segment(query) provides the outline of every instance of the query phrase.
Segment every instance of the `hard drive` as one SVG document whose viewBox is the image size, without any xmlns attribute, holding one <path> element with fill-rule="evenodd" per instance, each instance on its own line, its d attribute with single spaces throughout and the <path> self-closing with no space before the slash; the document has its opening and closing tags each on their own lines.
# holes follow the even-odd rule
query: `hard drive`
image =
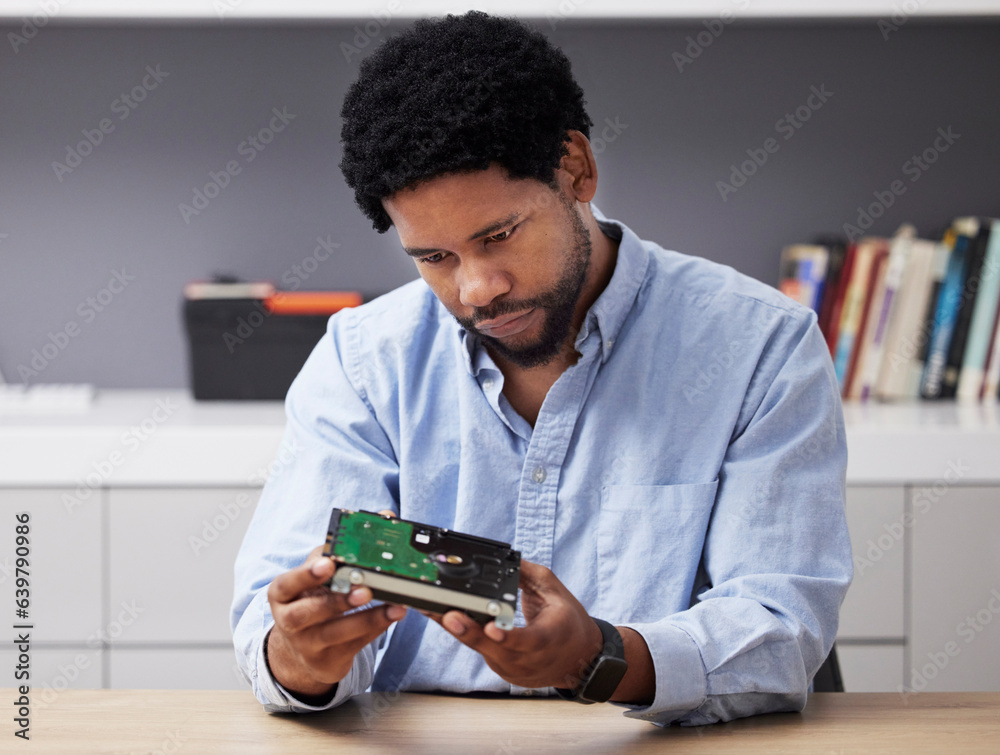
<svg viewBox="0 0 1000 755">
<path fill-rule="evenodd" d="M 482 624 L 493 620 L 501 629 L 512 630 L 520 571 L 520 551 L 512 550 L 509 544 L 371 512 L 334 509 L 331 516 L 324 553 L 338 563 L 329 585 L 335 592 L 348 593 L 353 585 L 367 585 L 376 599 L 442 614 L 453 609 L 461 610 Z"/>
</svg>

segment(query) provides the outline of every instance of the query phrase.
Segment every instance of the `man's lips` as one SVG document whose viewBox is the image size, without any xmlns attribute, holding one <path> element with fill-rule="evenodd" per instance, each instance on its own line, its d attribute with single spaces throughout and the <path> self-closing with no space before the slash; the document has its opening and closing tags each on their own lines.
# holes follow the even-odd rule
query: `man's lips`
<svg viewBox="0 0 1000 755">
<path fill-rule="evenodd" d="M 532 317 L 537 310 L 533 308 L 523 313 L 493 319 L 476 324 L 476 329 L 483 334 L 496 338 L 504 337 L 518 333 L 524 330 L 532 324 Z"/>
</svg>

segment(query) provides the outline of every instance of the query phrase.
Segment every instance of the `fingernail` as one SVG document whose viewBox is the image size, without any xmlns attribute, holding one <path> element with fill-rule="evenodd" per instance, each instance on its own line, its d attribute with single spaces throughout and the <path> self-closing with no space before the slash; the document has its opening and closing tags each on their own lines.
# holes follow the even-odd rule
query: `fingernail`
<svg viewBox="0 0 1000 755">
<path fill-rule="evenodd" d="M 361 589 L 354 589 L 349 593 L 347 601 L 351 606 L 359 606 L 368 602 L 366 593 Z"/>
<path fill-rule="evenodd" d="M 460 620 L 454 617 L 450 617 L 444 621 L 446 628 L 453 634 L 457 636 L 465 634 L 466 628 Z"/>
<path fill-rule="evenodd" d="M 392 621 L 397 621 L 403 618 L 406 613 L 406 608 L 402 606 L 394 605 L 387 606 L 386 614 L 387 618 Z"/>
</svg>

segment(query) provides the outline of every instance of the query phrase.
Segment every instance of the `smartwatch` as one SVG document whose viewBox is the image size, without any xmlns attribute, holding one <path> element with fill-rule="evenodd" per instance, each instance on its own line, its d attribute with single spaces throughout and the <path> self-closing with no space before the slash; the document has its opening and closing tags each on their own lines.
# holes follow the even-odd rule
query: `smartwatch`
<svg viewBox="0 0 1000 755">
<path fill-rule="evenodd" d="M 605 621 L 591 617 L 602 633 L 604 645 L 602 650 L 583 672 L 579 684 L 573 689 L 554 688 L 557 694 L 565 699 L 586 704 L 609 701 L 627 671 L 623 640 L 616 627 Z"/>
</svg>

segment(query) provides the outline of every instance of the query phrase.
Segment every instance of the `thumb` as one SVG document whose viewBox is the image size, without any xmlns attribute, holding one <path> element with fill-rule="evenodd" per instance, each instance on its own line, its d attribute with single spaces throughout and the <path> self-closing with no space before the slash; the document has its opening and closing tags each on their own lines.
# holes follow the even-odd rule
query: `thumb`
<svg viewBox="0 0 1000 755">
<path fill-rule="evenodd" d="M 329 557 L 317 557 L 288 572 L 281 574 L 272 581 L 268 589 L 268 600 L 280 603 L 287 603 L 297 599 L 302 593 L 311 588 L 321 585 L 330 579 L 334 571 L 334 563 Z"/>
<path fill-rule="evenodd" d="M 520 565 L 519 587 L 523 590 L 539 594 L 543 593 L 551 589 L 555 576 L 549 569 L 541 565 L 522 559 Z"/>
</svg>

